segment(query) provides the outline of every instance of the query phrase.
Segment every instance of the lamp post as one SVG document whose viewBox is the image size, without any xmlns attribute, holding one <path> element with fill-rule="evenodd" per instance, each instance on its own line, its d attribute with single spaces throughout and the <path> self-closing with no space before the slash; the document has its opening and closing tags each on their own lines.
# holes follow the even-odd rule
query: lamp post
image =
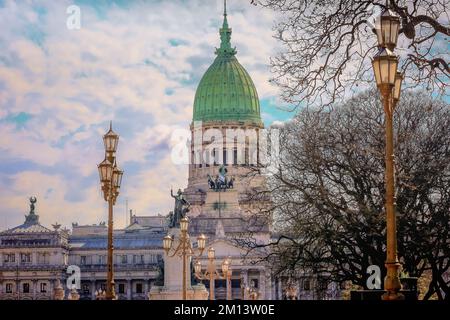
<svg viewBox="0 0 450 320">
<path fill-rule="evenodd" d="M 241 294 L 242 300 L 245 300 L 245 294 L 247 285 L 244 281 L 244 278 L 241 274 L 240 284 Z"/>
<path fill-rule="evenodd" d="M 216 269 L 215 260 L 215 248 L 210 247 L 207 254 L 208 258 L 208 265 L 206 270 L 203 274 L 202 269 L 201 261 L 197 261 L 194 266 L 195 271 L 195 275 L 199 280 L 209 279 L 209 286 L 210 292 L 209 297 L 210 301 L 215 299 L 215 279 L 226 279 L 226 289 L 227 291 L 226 296 L 227 300 L 231 300 L 231 277 L 232 273 L 231 264 L 231 258 L 229 257 L 223 261 L 221 267 L 223 273 L 219 273 Z"/>
<path fill-rule="evenodd" d="M 386 193 L 385 198 L 386 222 L 387 243 L 386 245 L 387 251 L 385 264 L 387 272 L 384 282 L 384 288 L 386 292 L 382 297 L 383 300 L 400 300 L 405 298 L 400 292 L 401 286 L 399 275 L 399 269 L 400 265 L 397 254 L 396 217 L 395 208 L 395 193 L 394 154 L 393 123 L 393 114 L 400 97 L 401 87 L 403 76 L 397 71 L 398 59 L 393 52 L 396 46 L 400 24 L 400 18 L 387 7 L 378 18 L 376 22 L 376 32 L 378 41 L 379 49 L 378 53 L 374 56 L 372 63 L 374 71 L 376 83 L 382 97 L 385 116 L 386 137 L 385 161 L 386 165 L 385 174 Z"/>
<path fill-rule="evenodd" d="M 99 173 L 103 194 L 104 200 L 108 202 L 108 233 L 107 256 L 107 278 L 105 299 L 109 300 L 115 300 L 113 260 L 113 207 L 119 194 L 123 173 L 123 171 L 118 168 L 116 160 L 116 154 L 119 137 L 112 129 L 112 123 L 111 121 L 109 130 L 103 137 L 105 149 L 105 158 L 98 166 Z"/>
<path fill-rule="evenodd" d="M 168 257 L 173 257 L 178 254 L 182 259 L 183 268 L 182 281 L 182 299 L 185 300 L 187 299 L 187 258 L 196 255 L 200 256 L 203 252 L 205 248 L 206 244 L 206 236 L 203 234 L 197 237 L 197 241 L 198 253 L 196 254 L 190 240 L 190 236 L 188 233 L 189 221 L 187 217 L 183 217 L 180 221 L 180 227 L 181 233 L 178 240 L 178 246 L 175 248 L 172 247 L 174 239 L 171 235 L 166 235 L 163 239 L 163 247 Z M 170 250 L 174 250 L 172 254 L 170 254 Z"/>
<path fill-rule="evenodd" d="M 95 291 L 95 296 L 96 300 L 105 300 L 106 298 L 106 292 L 103 290 L 100 289 Z"/>
<path fill-rule="evenodd" d="M 259 296 L 259 292 L 256 289 L 253 282 L 251 282 L 250 287 L 246 287 L 246 291 L 248 296 L 250 299 L 251 300 L 257 300 Z"/>
</svg>

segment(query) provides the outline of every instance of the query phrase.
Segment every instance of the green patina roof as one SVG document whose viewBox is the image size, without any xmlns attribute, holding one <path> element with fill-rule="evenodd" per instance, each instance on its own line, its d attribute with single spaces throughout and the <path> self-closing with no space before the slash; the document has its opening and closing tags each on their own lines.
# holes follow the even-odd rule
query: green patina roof
<svg viewBox="0 0 450 320">
<path fill-rule="evenodd" d="M 256 88 L 249 74 L 239 62 L 236 57 L 236 49 L 231 47 L 230 39 L 232 30 L 228 25 L 226 8 L 225 6 L 223 26 L 220 30 L 221 45 L 216 51 L 217 56 L 213 63 L 202 77 L 196 92 L 193 111 L 193 121 L 243 121 L 261 124 L 260 105 Z"/>
</svg>

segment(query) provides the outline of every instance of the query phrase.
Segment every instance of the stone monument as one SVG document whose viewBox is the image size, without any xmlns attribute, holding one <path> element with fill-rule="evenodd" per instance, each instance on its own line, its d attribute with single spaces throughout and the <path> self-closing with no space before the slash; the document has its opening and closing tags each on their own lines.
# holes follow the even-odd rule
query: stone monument
<svg viewBox="0 0 450 320">
<path fill-rule="evenodd" d="M 153 286 L 147 297 L 151 300 L 182 300 L 183 280 L 183 262 L 181 254 L 176 254 L 172 255 L 165 252 L 164 255 L 164 264 L 160 271 L 164 278 L 163 286 Z M 189 210 L 190 204 L 184 199 L 182 191 L 180 189 L 175 196 L 171 189 L 171 195 L 175 200 L 175 206 L 174 211 L 170 218 L 169 225 L 169 234 L 175 239 L 173 243 L 173 248 L 178 248 L 180 241 L 180 236 L 181 232 L 180 227 L 180 222 Z M 186 279 L 187 287 L 186 296 L 187 300 L 206 300 L 208 297 L 208 292 L 203 284 L 192 285 L 191 278 L 191 270 L 186 271 Z M 191 267 L 191 258 L 189 255 L 187 265 Z"/>
</svg>

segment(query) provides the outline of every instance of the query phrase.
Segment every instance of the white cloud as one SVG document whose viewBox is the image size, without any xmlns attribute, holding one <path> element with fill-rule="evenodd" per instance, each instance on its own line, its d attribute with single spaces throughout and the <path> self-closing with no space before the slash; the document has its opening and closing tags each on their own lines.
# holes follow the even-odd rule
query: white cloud
<svg viewBox="0 0 450 320">
<path fill-rule="evenodd" d="M 33 164 L 33 168 L 18 173 L 13 167 L 0 172 L 1 197 L 0 216 L 7 217 L 25 211 L 27 196 L 37 194 L 43 221 L 48 222 L 50 218 L 67 224 L 72 221 L 87 223 L 98 221 L 102 207 L 95 167 L 104 157 L 101 136 L 107 128 L 107 122 L 112 119 L 117 128 L 127 128 L 121 134 L 118 158 L 125 170 L 123 197 L 117 209 L 121 212 L 125 197 L 129 197 L 129 206 L 138 210 L 138 214 L 165 213 L 173 206 L 167 193 L 171 184 L 175 188 L 187 184 L 187 168 L 172 164 L 169 150 L 163 149 L 169 145 L 172 131 L 177 128 L 188 128 L 192 115 L 192 108 L 197 82 L 214 58 L 214 48 L 219 46 L 218 28 L 221 23 L 221 1 L 185 1 L 133 2 L 125 9 L 115 5 L 102 9 L 101 16 L 89 5 L 81 5 L 82 21 L 80 30 L 67 30 L 66 25 L 66 9 L 71 1 L 56 1 L 43 3 L 6 1 L 0 9 L 0 20 L 4 26 L 0 35 L 0 149 L 2 159 L 10 163 L 21 161 Z M 276 49 L 271 32 L 273 17 L 268 11 L 250 5 L 248 1 L 234 1 L 229 4 L 229 23 L 233 29 L 232 42 L 238 49 L 238 58 L 251 75 L 261 98 L 273 96 L 277 90 L 267 82 L 270 76 L 268 67 L 270 54 Z M 8 115 L 16 115 L 22 112 L 30 114 L 31 118 L 20 124 L 5 120 Z M 65 194 L 85 188 L 77 199 L 68 201 Z M 37 5 L 45 7 L 46 14 L 38 14 L 35 9 Z M 176 39 L 181 45 L 170 45 L 170 39 Z M 136 167 L 127 171 L 127 164 L 137 163 Z M 7 222 L 23 218 L 19 214 Z M 49 195 L 44 194 L 49 188 L 55 190 Z"/>
</svg>

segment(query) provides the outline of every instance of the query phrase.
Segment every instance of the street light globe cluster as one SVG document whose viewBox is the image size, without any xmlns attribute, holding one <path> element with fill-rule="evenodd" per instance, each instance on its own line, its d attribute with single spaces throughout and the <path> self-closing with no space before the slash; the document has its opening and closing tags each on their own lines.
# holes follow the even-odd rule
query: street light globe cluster
<svg viewBox="0 0 450 320">
<path fill-rule="evenodd" d="M 193 256 L 201 256 L 206 246 L 206 236 L 202 234 L 197 237 L 197 254 L 194 247 L 192 246 L 188 232 L 189 226 L 189 220 L 187 217 L 183 217 L 180 221 L 180 230 L 181 232 L 178 241 L 178 245 L 173 249 L 174 236 L 167 234 L 163 239 L 163 248 L 168 258 L 169 257 L 173 257 L 176 255 L 182 257 L 183 274 L 182 293 L 182 299 L 187 301 L 187 258 Z M 172 254 L 170 254 L 170 250 L 174 250 Z"/>
<path fill-rule="evenodd" d="M 227 257 L 221 264 L 221 273 L 216 270 L 215 259 L 215 249 L 212 247 L 210 247 L 207 252 L 208 263 L 206 271 L 202 273 L 202 265 L 200 261 L 197 261 L 194 266 L 195 277 L 200 280 L 209 279 L 209 286 L 210 292 L 209 297 L 210 301 L 215 299 L 214 293 L 215 287 L 214 283 L 215 279 L 225 279 L 227 282 L 226 286 L 227 290 L 227 300 L 231 300 L 231 277 L 232 273 L 231 264 L 231 257 Z"/>
<path fill-rule="evenodd" d="M 385 161 L 386 165 L 385 181 L 386 189 L 385 201 L 386 219 L 386 236 L 387 240 L 386 247 L 386 258 L 385 265 L 387 270 L 384 285 L 385 292 L 382 297 L 383 300 L 400 300 L 405 298 L 400 292 L 401 286 L 399 275 L 400 264 L 398 260 L 397 249 L 395 202 L 394 146 L 393 131 L 393 117 L 394 111 L 400 98 L 403 75 L 397 70 L 398 66 L 398 58 L 394 53 L 398 38 L 400 27 L 400 17 L 393 12 L 389 7 L 388 2 L 386 2 L 386 7 L 376 21 L 376 26 L 375 30 L 377 37 L 379 50 L 373 58 L 372 62 L 376 83 L 382 97 L 385 115 L 386 141 Z"/>
<path fill-rule="evenodd" d="M 174 240 L 173 236 L 172 236 L 168 234 L 163 239 L 163 249 L 165 250 L 166 254 L 168 254 L 172 247 L 173 242 Z M 189 226 L 189 220 L 187 217 L 183 217 L 180 221 L 180 229 L 182 233 L 182 235 L 184 234 L 187 239 L 189 239 L 189 235 L 187 233 Z M 203 253 L 204 250 L 206 246 L 206 242 L 207 238 L 204 234 L 202 234 L 197 237 L 197 248 Z"/>
</svg>

